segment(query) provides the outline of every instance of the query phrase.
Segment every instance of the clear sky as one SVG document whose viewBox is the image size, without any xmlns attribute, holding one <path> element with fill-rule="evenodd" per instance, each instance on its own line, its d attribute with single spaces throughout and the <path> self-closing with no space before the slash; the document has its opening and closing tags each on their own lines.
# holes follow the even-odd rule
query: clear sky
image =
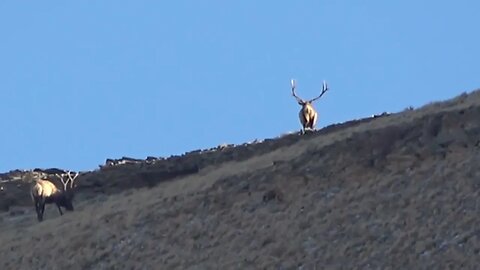
<svg viewBox="0 0 480 270">
<path fill-rule="evenodd" d="M 297 90 L 300 97 L 311 98 L 320 93 L 322 80 L 326 78 L 331 90 L 315 104 L 320 115 L 318 127 L 386 111 L 395 112 L 410 106 L 418 107 L 431 101 L 444 100 L 480 87 L 480 41 L 478 16 L 480 1 L 379 1 L 332 0 L 326 1 L 184 1 L 88 1 L 0 1 L 0 110 L 2 129 L 0 136 L 0 172 L 16 169 L 59 167 L 76 170 L 93 170 L 107 158 L 159 156 L 168 156 L 192 150 L 213 147 L 222 143 L 243 143 L 251 140 L 274 137 L 286 132 L 300 129 L 298 114 L 299 107 L 291 96 L 289 82 L 292 77 L 297 80 Z"/>
</svg>

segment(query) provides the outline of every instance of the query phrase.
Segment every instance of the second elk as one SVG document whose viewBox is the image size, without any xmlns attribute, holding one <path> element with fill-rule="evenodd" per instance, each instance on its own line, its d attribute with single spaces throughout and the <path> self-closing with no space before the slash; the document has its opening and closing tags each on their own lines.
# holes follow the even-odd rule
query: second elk
<svg viewBox="0 0 480 270">
<path fill-rule="evenodd" d="M 323 87 L 320 95 L 314 98 L 309 100 L 305 100 L 298 97 L 295 91 L 296 87 L 296 83 L 294 79 L 292 79 L 291 84 L 292 96 L 297 100 L 298 104 L 302 107 L 299 114 L 300 121 L 302 125 L 302 129 L 301 133 L 304 134 L 308 130 L 313 130 L 316 124 L 318 118 L 318 114 L 313 106 L 313 102 L 321 98 L 329 89 L 327 83 L 323 80 Z"/>
<path fill-rule="evenodd" d="M 69 172 L 63 174 L 55 174 L 59 178 L 63 185 L 63 189 L 59 189 L 53 182 L 47 179 L 36 179 L 34 184 L 31 190 L 31 195 L 33 203 L 34 203 L 38 221 L 41 222 L 43 219 L 45 207 L 45 204 L 55 204 L 58 208 L 60 215 L 64 215 L 63 214 L 61 207 L 63 207 L 68 211 L 73 211 L 74 209 L 72 202 L 74 195 L 74 180 L 78 177 L 79 173 L 73 175 Z"/>
</svg>

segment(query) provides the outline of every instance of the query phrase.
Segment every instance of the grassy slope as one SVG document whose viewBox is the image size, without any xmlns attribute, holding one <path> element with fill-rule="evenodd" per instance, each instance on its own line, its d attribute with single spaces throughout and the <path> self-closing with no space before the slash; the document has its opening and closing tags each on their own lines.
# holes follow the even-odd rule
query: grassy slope
<svg viewBox="0 0 480 270">
<path fill-rule="evenodd" d="M 480 91 L 445 102 L 429 105 L 419 110 L 405 112 L 332 133 L 316 136 L 240 162 L 234 161 L 202 169 L 199 174 L 189 176 L 148 189 L 140 189 L 84 202 L 75 212 L 37 224 L 32 217 L 22 222 L 5 223 L 0 234 L 0 269 L 102 269 L 114 266 L 131 269 L 303 269 L 327 266 L 350 269 L 355 266 L 363 268 L 414 267 L 437 268 L 450 263 L 457 268 L 477 265 L 480 241 L 476 226 L 479 222 L 477 193 L 480 182 L 479 156 L 480 120 Z M 50 207 L 48 213 L 57 214 Z"/>
</svg>

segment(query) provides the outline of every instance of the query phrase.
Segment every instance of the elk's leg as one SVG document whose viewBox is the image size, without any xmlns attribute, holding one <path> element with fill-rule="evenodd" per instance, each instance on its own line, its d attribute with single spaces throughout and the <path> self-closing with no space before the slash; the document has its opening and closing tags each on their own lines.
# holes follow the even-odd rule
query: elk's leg
<svg viewBox="0 0 480 270">
<path fill-rule="evenodd" d="M 45 207 L 45 202 L 42 202 L 41 207 L 41 220 L 43 220 L 44 213 Z"/>
<path fill-rule="evenodd" d="M 305 134 L 307 125 L 309 118 L 308 120 L 308 115 L 304 115 L 306 114 L 301 110 L 299 116 L 302 127 L 301 133 L 302 135 Z"/>
<path fill-rule="evenodd" d="M 34 201 L 35 209 L 37 216 L 37 220 L 40 221 L 42 220 L 41 215 L 40 216 L 41 212 L 40 203 L 38 199 L 35 199 Z"/>
<path fill-rule="evenodd" d="M 43 199 L 42 198 L 39 202 L 39 209 L 38 220 L 41 221 L 43 220 L 43 218 L 45 207 L 45 200 Z"/>
<path fill-rule="evenodd" d="M 34 199 L 33 201 L 36 212 L 38 213 L 38 203 L 37 199 Z"/>
<path fill-rule="evenodd" d="M 63 213 L 59 204 L 57 202 L 56 206 L 57 205 L 60 215 L 63 215 Z"/>
<path fill-rule="evenodd" d="M 316 124 L 318 115 L 319 114 L 315 113 L 310 121 L 310 129 L 312 129 L 313 130 Z"/>
</svg>

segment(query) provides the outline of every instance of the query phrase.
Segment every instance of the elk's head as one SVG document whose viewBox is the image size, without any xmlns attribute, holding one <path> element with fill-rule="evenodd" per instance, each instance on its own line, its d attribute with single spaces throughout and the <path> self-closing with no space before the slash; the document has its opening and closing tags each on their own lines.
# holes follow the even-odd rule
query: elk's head
<svg viewBox="0 0 480 270">
<path fill-rule="evenodd" d="M 296 83 L 294 79 L 292 79 L 291 82 L 292 95 L 297 101 L 299 105 L 303 107 L 309 105 L 310 105 L 315 101 L 322 97 L 328 90 L 329 89 L 327 84 L 324 80 L 323 82 L 323 86 L 320 95 L 312 99 L 308 100 L 304 100 L 297 96 L 296 91 L 295 93 Z"/>
<path fill-rule="evenodd" d="M 74 180 L 78 177 L 79 173 L 78 172 L 76 173 L 72 176 L 71 172 L 69 170 L 67 173 L 61 174 L 57 174 L 55 175 L 59 178 L 63 185 L 63 195 L 61 198 L 61 203 L 65 208 L 65 209 L 69 211 L 73 211 L 74 210 L 72 202 L 74 195 L 74 190 L 76 186 Z"/>
</svg>

